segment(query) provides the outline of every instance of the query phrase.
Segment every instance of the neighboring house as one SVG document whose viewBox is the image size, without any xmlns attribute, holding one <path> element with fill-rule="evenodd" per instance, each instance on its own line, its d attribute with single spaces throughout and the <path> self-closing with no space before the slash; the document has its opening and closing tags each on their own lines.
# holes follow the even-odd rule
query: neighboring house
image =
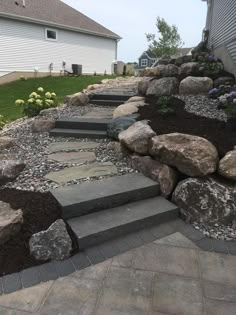
<svg viewBox="0 0 236 315">
<path fill-rule="evenodd" d="M 179 48 L 177 53 L 173 56 L 171 57 L 174 58 L 182 57 L 186 56 L 190 56 L 192 53 L 193 48 Z"/>
<path fill-rule="evenodd" d="M 226 70 L 232 73 L 236 76 L 236 0 L 201 0 L 207 2 L 208 8 L 207 18 L 205 31 L 208 35 L 208 42 L 209 48 L 211 48 L 216 56 L 221 59 L 224 64 Z"/>
<path fill-rule="evenodd" d="M 137 59 L 139 60 L 137 68 L 141 69 L 145 69 L 147 67 L 151 67 L 157 60 L 157 59 L 153 53 L 149 50 L 148 51 L 144 51 L 140 57 Z"/>
<path fill-rule="evenodd" d="M 71 71 L 73 64 L 77 64 L 82 65 L 82 70 L 84 74 L 103 73 L 111 74 L 113 70 L 113 61 L 117 59 L 117 44 L 121 37 L 59 0 L 0 0 L 0 76 L 17 71 L 18 73 L 34 73 L 34 70 L 40 74 L 48 74 L 51 66 L 52 73 L 60 73 L 65 69 Z"/>
</svg>

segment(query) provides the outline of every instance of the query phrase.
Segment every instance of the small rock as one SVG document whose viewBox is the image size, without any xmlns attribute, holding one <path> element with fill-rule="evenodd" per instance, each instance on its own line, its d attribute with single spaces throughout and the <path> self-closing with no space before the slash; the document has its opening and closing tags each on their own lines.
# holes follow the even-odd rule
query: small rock
<svg viewBox="0 0 236 315">
<path fill-rule="evenodd" d="M 63 260 L 69 257 L 72 249 L 72 242 L 70 237 L 67 231 L 66 226 L 63 220 L 59 219 L 50 226 L 47 231 L 42 231 L 33 235 L 29 241 L 30 251 L 31 255 L 35 257 L 38 260 L 46 261 L 47 260 Z"/>
<path fill-rule="evenodd" d="M 25 167 L 25 163 L 21 161 L 17 160 L 4 160 L 0 161 L 0 183 L 4 183 L 15 179 L 23 170 Z"/>
<path fill-rule="evenodd" d="M 56 115 L 57 115 L 58 111 L 57 108 L 50 108 L 42 110 L 41 110 L 39 115 L 41 116 Z"/>
<path fill-rule="evenodd" d="M 40 119 L 36 119 L 36 121 L 35 119 L 32 125 L 32 131 L 33 133 L 48 132 L 55 127 L 55 122 L 53 121 Z"/>
<path fill-rule="evenodd" d="M 149 105 L 142 101 L 138 101 L 140 102 L 135 102 L 125 103 L 121 105 L 120 105 L 114 110 L 113 114 L 113 118 L 117 118 L 123 116 L 128 116 L 134 114 L 138 112 L 139 107 L 145 106 Z"/>
<path fill-rule="evenodd" d="M 124 103 L 138 102 L 145 102 L 145 98 L 141 96 L 134 96 L 130 98 Z"/>
<path fill-rule="evenodd" d="M 10 205 L 1 201 L 0 202 L 0 245 L 2 245 L 15 236 L 20 230 L 23 223 L 23 214 L 22 210 L 13 210 L 10 206 Z"/>
<path fill-rule="evenodd" d="M 15 145 L 15 139 L 14 139 L 10 137 L 4 136 L 6 137 L 0 137 L 0 150 L 5 149 L 7 149 Z"/>
<path fill-rule="evenodd" d="M 89 97 L 84 93 L 79 92 L 79 93 L 74 94 L 70 96 L 67 96 L 66 100 L 65 98 L 65 102 L 69 105 L 67 106 L 80 106 L 87 105 L 89 102 Z"/>
<path fill-rule="evenodd" d="M 109 123 L 107 129 L 107 133 L 108 137 L 118 140 L 118 137 L 119 133 L 127 129 L 133 124 L 135 123 L 139 115 L 137 114 L 132 114 L 134 115 L 121 116 L 114 119 Z"/>
<path fill-rule="evenodd" d="M 218 173 L 224 177 L 232 180 L 236 180 L 236 150 L 235 150 L 228 152 L 223 159 L 220 160 L 218 169 Z"/>
</svg>

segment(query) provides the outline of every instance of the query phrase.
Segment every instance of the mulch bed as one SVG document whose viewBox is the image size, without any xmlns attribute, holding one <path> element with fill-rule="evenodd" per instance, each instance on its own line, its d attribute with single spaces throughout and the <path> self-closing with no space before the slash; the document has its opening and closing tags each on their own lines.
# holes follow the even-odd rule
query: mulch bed
<svg viewBox="0 0 236 315">
<path fill-rule="evenodd" d="M 13 238 L 3 245 L 0 246 L 0 275 L 2 275 L 20 271 L 24 269 L 44 263 L 36 260 L 30 255 L 29 246 L 29 240 L 32 235 L 33 234 L 47 229 L 52 223 L 61 218 L 61 213 L 60 208 L 57 202 L 50 193 L 29 192 L 12 189 L 4 189 L 0 191 L 0 200 L 10 204 L 13 209 L 22 209 L 24 216 L 24 222 L 21 231 Z"/>
<path fill-rule="evenodd" d="M 173 97 L 169 102 L 168 107 L 175 109 L 175 114 L 160 114 L 158 111 L 159 108 L 157 104 L 159 98 L 150 97 L 145 100 L 150 106 L 144 106 L 139 108 L 139 113 L 140 115 L 139 120 L 143 120 L 145 119 L 150 120 L 150 125 L 153 130 L 159 135 L 171 133 L 176 132 L 199 136 L 205 138 L 215 145 L 221 158 L 229 151 L 233 150 L 233 148 L 236 143 L 236 131 L 233 131 L 226 128 L 226 123 L 215 119 L 212 119 L 195 115 L 184 110 L 184 103 L 182 100 Z"/>
</svg>

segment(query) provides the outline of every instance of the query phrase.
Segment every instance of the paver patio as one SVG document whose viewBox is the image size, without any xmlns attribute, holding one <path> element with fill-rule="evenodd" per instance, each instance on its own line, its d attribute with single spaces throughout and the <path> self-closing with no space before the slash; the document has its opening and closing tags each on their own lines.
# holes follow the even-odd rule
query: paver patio
<svg viewBox="0 0 236 315">
<path fill-rule="evenodd" d="M 135 315 L 159 315 L 163 314 L 178 315 L 236 315 L 236 257 L 218 253 L 204 252 L 198 249 L 196 245 L 180 233 L 178 232 L 171 235 L 152 242 L 88 268 L 73 273 L 69 276 L 45 283 L 7 295 L 0 296 L 0 314 L 13 315 L 33 314 L 42 315 Z"/>
</svg>

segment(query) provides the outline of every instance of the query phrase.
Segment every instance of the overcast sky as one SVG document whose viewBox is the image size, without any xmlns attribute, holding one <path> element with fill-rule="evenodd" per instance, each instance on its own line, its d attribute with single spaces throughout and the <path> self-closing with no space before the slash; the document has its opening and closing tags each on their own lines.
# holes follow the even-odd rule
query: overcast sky
<svg viewBox="0 0 236 315">
<path fill-rule="evenodd" d="M 148 48 L 145 33 L 156 33 L 156 29 L 155 24 L 157 15 L 163 18 L 170 24 L 175 24 L 178 28 L 180 34 L 184 43 L 184 47 L 190 47 L 195 46 L 200 42 L 202 31 L 205 26 L 207 7 L 206 3 L 199 0 L 121 0 L 117 1 L 113 0 L 63 0 L 63 1 L 119 35 L 123 38 L 119 43 L 118 48 L 118 59 L 127 62 L 137 61 L 142 52 Z"/>
</svg>

